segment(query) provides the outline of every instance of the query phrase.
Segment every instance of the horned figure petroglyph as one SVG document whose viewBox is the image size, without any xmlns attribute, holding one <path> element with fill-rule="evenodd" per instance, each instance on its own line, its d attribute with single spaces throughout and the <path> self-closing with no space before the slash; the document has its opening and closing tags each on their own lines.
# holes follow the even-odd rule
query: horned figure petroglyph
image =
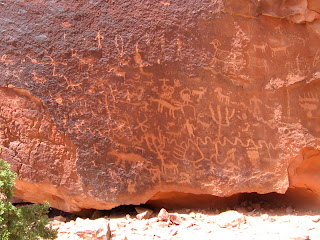
<svg viewBox="0 0 320 240">
<path fill-rule="evenodd" d="M 219 102 L 229 104 L 230 100 L 230 97 L 223 94 L 222 93 L 222 88 L 219 87 L 215 89 L 214 92 L 217 93 L 217 97 L 219 101 Z"/>
<path fill-rule="evenodd" d="M 221 45 L 220 41 L 217 39 L 215 39 L 209 43 L 214 46 L 212 47 L 215 49 L 214 58 L 214 59 L 222 61 L 223 60 L 227 59 L 230 55 L 231 52 L 226 50 L 223 50 L 219 48 Z"/>
<path fill-rule="evenodd" d="M 241 51 L 230 51 L 219 48 L 221 45 L 220 41 L 218 39 L 214 39 L 210 44 L 212 45 L 215 50 L 211 64 L 215 65 L 218 63 L 222 63 L 223 65 L 224 70 L 228 70 L 231 69 L 231 71 L 236 71 L 242 69 L 245 63 L 243 59 L 241 59 L 241 55 L 242 55 Z"/>
</svg>

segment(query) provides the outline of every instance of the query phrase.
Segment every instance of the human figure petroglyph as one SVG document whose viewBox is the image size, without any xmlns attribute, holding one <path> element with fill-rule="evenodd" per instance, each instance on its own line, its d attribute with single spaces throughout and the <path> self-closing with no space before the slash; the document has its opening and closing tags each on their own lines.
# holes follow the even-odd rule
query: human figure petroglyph
<svg viewBox="0 0 320 240">
<path fill-rule="evenodd" d="M 177 46 L 177 55 L 180 56 L 181 54 L 182 44 L 183 42 L 179 39 L 181 38 L 177 38 L 176 42 Z"/>
<path fill-rule="evenodd" d="M 191 97 L 191 91 L 187 88 L 180 91 L 180 96 L 183 101 L 183 104 L 188 105 L 192 102 Z"/>
<path fill-rule="evenodd" d="M 174 92 L 174 87 L 167 85 L 166 82 L 169 82 L 169 79 L 159 79 L 160 82 L 164 82 L 163 83 L 161 87 L 162 92 L 159 95 L 160 97 L 165 99 L 168 100 L 172 99 L 172 96 Z"/>
<path fill-rule="evenodd" d="M 222 88 L 219 87 L 215 89 L 214 92 L 217 93 L 217 97 L 219 102 L 229 104 L 230 100 L 230 97 L 223 94 L 222 93 Z"/>
<path fill-rule="evenodd" d="M 266 51 L 266 47 L 269 45 L 266 43 L 261 44 L 263 45 L 259 45 L 253 44 L 254 50 L 256 53 L 257 51 L 258 50 L 259 50 L 263 53 L 267 52 Z"/>
<path fill-rule="evenodd" d="M 188 133 L 189 137 L 193 138 L 195 137 L 194 133 L 195 127 L 194 125 L 190 123 L 189 119 L 186 119 L 186 123 L 184 124 L 183 129 L 186 129 Z"/>
<path fill-rule="evenodd" d="M 98 48 L 102 48 L 101 41 L 101 40 L 105 38 L 101 35 L 100 30 L 97 32 L 96 38 L 95 36 L 95 40 L 97 40 L 98 46 Z"/>
<path fill-rule="evenodd" d="M 156 99 L 152 97 L 148 98 L 153 102 L 158 103 L 158 112 L 163 113 L 164 109 L 167 109 L 168 111 L 169 116 L 175 118 L 175 111 L 181 111 L 183 114 L 183 110 L 182 106 L 177 106 L 170 103 L 162 99 Z"/>
</svg>

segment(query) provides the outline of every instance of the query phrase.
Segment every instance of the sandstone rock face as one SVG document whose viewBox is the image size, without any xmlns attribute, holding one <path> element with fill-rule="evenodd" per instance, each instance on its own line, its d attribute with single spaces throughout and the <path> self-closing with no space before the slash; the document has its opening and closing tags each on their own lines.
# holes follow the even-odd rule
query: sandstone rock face
<svg viewBox="0 0 320 240">
<path fill-rule="evenodd" d="M 109 209 L 118 205 L 143 203 L 159 192 L 178 192 L 224 196 L 245 192 L 267 193 L 272 192 L 284 193 L 289 187 L 288 166 L 292 174 L 293 187 L 303 187 L 303 181 L 313 181 L 308 175 L 311 163 L 298 160 L 302 150 L 308 149 L 312 152 L 320 149 L 320 13 L 320 7 L 317 0 L 297 0 L 279 1 L 275 0 L 247 1 L 225 0 L 173 1 L 139 0 L 95 1 L 56 0 L 18 1 L 9 0 L 0 3 L 0 86 L 0 143 L 2 158 L 10 162 L 18 173 L 16 197 L 35 202 L 48 200 L 53 207 L 74 212 L 88 208 Z M 319 154 L 309 160 L 318 162 Z M 315 181 L 310 186 L 320 189 Z"/>
</svg>

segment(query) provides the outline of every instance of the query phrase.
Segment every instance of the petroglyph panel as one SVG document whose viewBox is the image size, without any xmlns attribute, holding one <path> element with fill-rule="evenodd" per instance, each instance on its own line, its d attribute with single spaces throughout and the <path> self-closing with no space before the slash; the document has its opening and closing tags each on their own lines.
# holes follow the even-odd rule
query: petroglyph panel
<svg viewBox="0 0 320 240">
<path fill-rule="evenodd" d="M 12 111 L 5 100 L 0 101 L 0 133 L 1 147 L 20 156 L 21 151 L 15 147 L 16 141 L 24 143 L 20 136 L 35 129 L 47 131 L 49 135 L 37 137 L 38 144 L 26 144 L 24 151 L 39 154 L 50 148 L 50 154 L 43 159 L 60 168 L 51 167 L 46 177 L 33 178 L 20 174 L 22 180 L 37 183 L 49 182 L 52 187 L 66 187 L 69 173 L 65 168 L 69 163 L 64 156 L 72 145 L 72 170 L 79 188 L 77 194 L 70 189 L 70 196 L 79 196 L 79 192 L 96 201 L 92 208 L 105 208 L 119 204 L 138 204 L 146 201 L 159 191 L 179 191 L 226 196 L 241 192 L 285 192 L 288 186 L 287 168 L 290 160 L 303 147 L 310 146 L 318 148 L 320 131 L 319 120 L 319 36 L 304 25 L 293 24 L 281 15 L 281 20 L 258 13 L 264 6 L 263 2 L 249 8 L 258 15 L 248 18 L 240 14 L 231 14 L 230 1 L 176 1 L 164 4 L 159 1 L 91 1 L 87 2 L 62 0 L 58 2 L 23 2 L 8 1 L 0 6 L 0 18 L 6 29 L 0 45 L 0 83 L 7 95 L 14 91 L 24 90 L 37 100 L 47 118 L 33 117 L 34 107 L 24 103 Z M 19 163 L 34 166 L 40 157 L 31 155 L 27 157 L 19 157 Z M 58 142 L 52 141 L 52 137 L 63 138 Z M 303 136 L 303 140 L 295 142 L 295 138 Z M 15 102 L 17 97 L 9 98 L 9 102 Z M 241 12 L 236 5 L 233 9 Z M 12 116 L 17 110 L 20 114 Z M 9 136 L 13 131 L 15 138 Z M 48 143 L 46 149 L 42 142 Z M 15 160 L 2 155 L 10 161 Z"/>
</svg>

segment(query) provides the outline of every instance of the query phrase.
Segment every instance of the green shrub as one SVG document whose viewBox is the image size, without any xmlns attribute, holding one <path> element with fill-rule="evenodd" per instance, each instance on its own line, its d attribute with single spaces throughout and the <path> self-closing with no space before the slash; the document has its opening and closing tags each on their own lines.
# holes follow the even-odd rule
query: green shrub
<svg viewBox="0 0 320 240">
<path fill-rule="evenodd" d="M 49 210 L 49 206 L 48 202 L 43 205 L 38 204 L 32 205 L 23 206 L 18 208 L 13 205 L 10 201 L 13 195 L 14 183 L 14 179 L 17 177 L 15 173 L 11 171 L 9 164 L 3 160 L 0 160 L 0 240 L 33 240 L 41 238 L 44 239 L 56 239 L 57 235 L 56 231 L 51 228 L 47 215 Z"/>
</svg>

